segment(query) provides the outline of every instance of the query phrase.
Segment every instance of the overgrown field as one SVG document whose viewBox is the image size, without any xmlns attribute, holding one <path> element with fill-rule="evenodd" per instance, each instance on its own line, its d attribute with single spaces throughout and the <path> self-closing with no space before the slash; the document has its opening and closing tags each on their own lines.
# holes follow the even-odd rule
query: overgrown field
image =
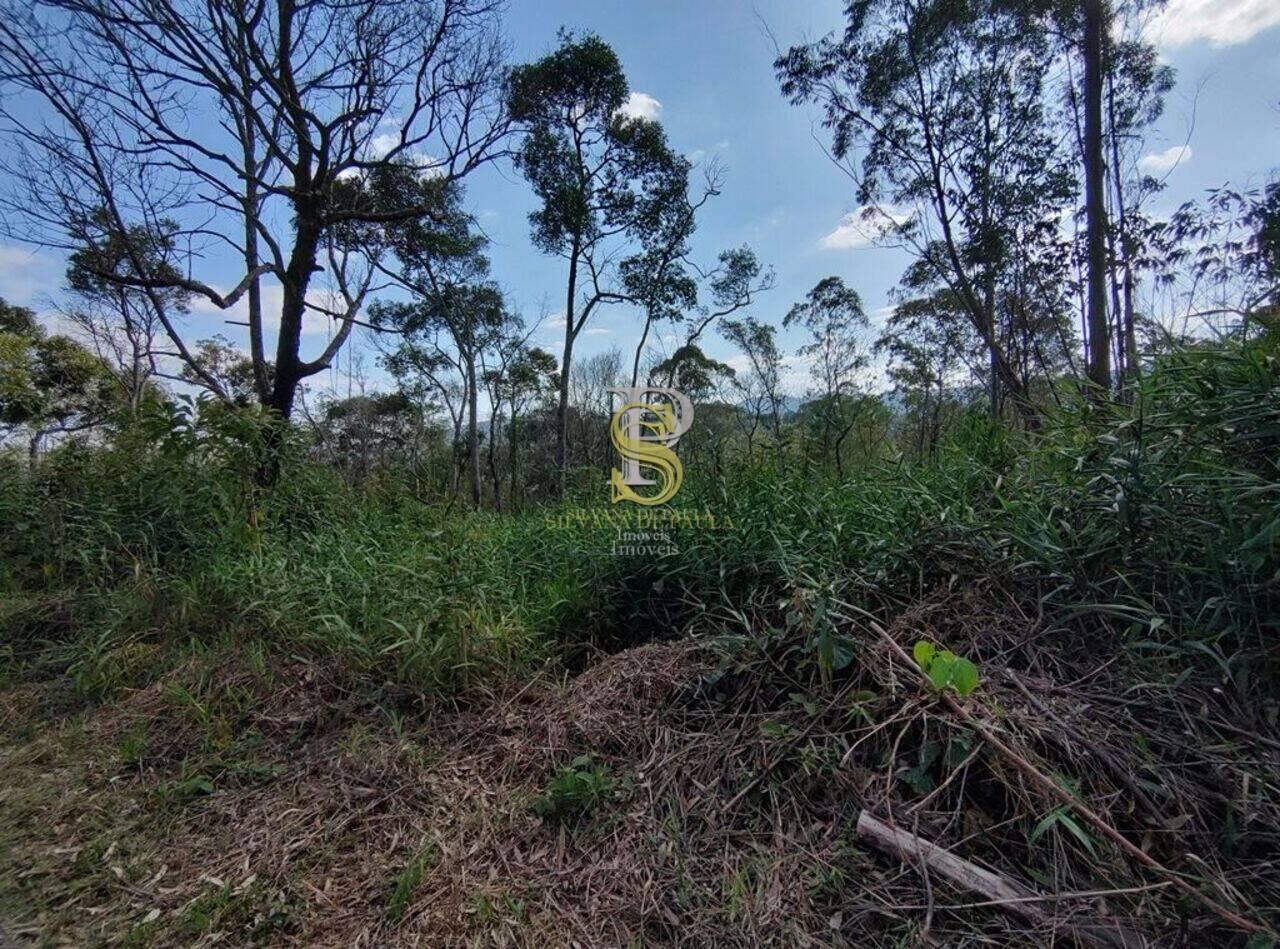
<svg viewBox="0 0 1280 949">
<path fill-rule="evenodd" d="M 258 488 L 244 431 L 165 416 L 107 448 L 56 451 L 34 475 L 15 463 L 0 472 L 0 932 L 42 944 L 654 944 L 1043 944 L 1121 931 L 1168 945 L 1264 945 L 1280 923 L 1280 692 L 1280 356 L 1266 343 L 1179 354 L 1146 379 L 1132 406 L 1064 410 L 1037 433 L 1016 435 L 976 418 L 929 464 L 877 463 L 838 481 L 813 471 L 742 468 L 719 483 L 693 479 L 658 530 L 674 551 L 654 558 L 614 552 L 620 530 L 601 488 L 572 502 L 513 515 L 460 513 L 424 503 L 392 476 L 353 488 L 296 459 L 270 493 Z M 869 847 L 854 831 L 864 809 L 1047 894 L 1032 922 Z M 977 687 L 929 684 L 906 656 L 924 640 L 976 664 Z M 1099 821 L 1161 867 L 1146 866 L 1097 826 Z M 1006 751 L 1060 789 L 1041 787 Z"/>
</svg>

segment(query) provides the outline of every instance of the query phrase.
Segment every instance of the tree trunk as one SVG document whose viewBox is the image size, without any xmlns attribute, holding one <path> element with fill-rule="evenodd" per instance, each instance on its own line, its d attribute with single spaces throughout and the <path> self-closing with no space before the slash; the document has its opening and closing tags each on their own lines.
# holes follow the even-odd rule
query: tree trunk
<svg viewBox="0 0 1280 949">
<path fill-rule="evenodd" d="M 556 426 L 556 442 L 554 460 L 557 469 L 558 493 L 563 497 L 567 474 L 567 442 L 569 387 L 569 377 L 575 333 L 575 312 L 577 273 L 580 250 L 579 241 L 575 236 L 570 256 L 565 318 L 565 340 L 560 374 Z"/>
<path fill-rule="evenodd" d="M 1084 28 L 1083 47 L 1084 69 L 1083 94 L 1084 126 L 1083 144 L 1085 175 L 1086 209 L 1088 358 L 1087 373 L 1094 399 L 1106 398 L 1111 384 L 1110 338 L 1107 308 L 1107 219 L 1104 198 L 1104 163 L 1102 125 L 1102 59 L 1107 17 L 1103 0 L 1084 0 Z"/>
<path fill-rule="evenodd" d="M 466 360 L 467 412 L 467 463 L 473 509 L 479 510 L 481 506 L 482 492 L 480 469 L 478 415 L 478 391 L 475 353 L 469 350 L 463 355 Z"/>
<path fill-rule="evenodd" d="M 648 335 L 652 324 L 652 314 L 647 314 L 642 334 L 636 349 L 633 362 L 633 371 L 631 379 L 631 385 L 634 389 L 638 384 L 638 371 L 642 353 L 646 344 Z"/>
<path fill-rule="evenodd" d="M 515 403 L 513 399 L 508 437 L 509 443 L 510 493 L 509 491 L 510 508 L 513 512 L 518 510 L 518 448 L 518 418 Z"/>
<path fill-rule="evenodd" d="M 320 239 L 320 227 L 314 216 L 304 208 L 298 208 L 295 242 L 283 280 L 280 330 L 277 345 L 275 374 L 269 406 L 285 421 L 291 417 L 298 387 L 303 377 L 299 351 L 306 306 L 306 296 L 312 273 L 317 269 L 316 260 Z"/>
<path fill-rule="evenodd" d="M 493 502 L 495 510 L 501 512 L 502 508 L 501 495 L 501 481 L 496 459 L 498 406 L 496 398 L 491 406 L 491 414 L 489 422 L 489 442 L 487 451 L 490 479 L 493 491 Z"/>
</svg>

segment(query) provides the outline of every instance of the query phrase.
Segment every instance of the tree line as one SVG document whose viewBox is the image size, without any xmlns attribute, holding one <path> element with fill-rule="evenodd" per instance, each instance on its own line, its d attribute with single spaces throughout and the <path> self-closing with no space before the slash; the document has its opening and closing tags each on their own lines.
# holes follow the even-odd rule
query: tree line
<svg viewBox="0 0 1280 949">
<path fill-rule="evenodd" d="M 36 456 L 42 440 L 122 425 L 195 386 L 207 412 L 253 408 L 275 423 L 264 450 L 276 451 L 282 425 L 305 433 L 312 452 L 355 477 L 396 466 L 426 492 L 502 508 L 557 495 L 608 468 L 608 388 L 630 384 L 674 385 L 700 402 L 698 431 L 684 448 L 718 471 L 733 453 L 757 463 L 844 469 L 885 450 L 930 454 L 956 416 L 975 405 L 1031 428 L 1063 401 L 1126 399 L 1146 360 L 1215 331 L 1247 334 L 1273 321 L 1280 293 L 1280 187 L 1219 191 L 1160 219 L 1148 209 L 1165 184 L 1139 168 L 1145 132 L 1160 115 L 1174 76 L 1141 35 L 1151 1 L 859 0 L 848 5 L 843 31 L 779 52 L 773 66 L 784 98 L 821 113 L 831 158 L 848 172 L 859 209 L 848 224 L 912 253 L 883 328 L 874 335 L 857 290 L 833 275 L 789 307 L 770 299 L 774 272 L 748 247 L 726 247 L 705 260 L 693 247 L 699 215 L 727 186 L 717 166 L 699 168 L 670 145 L 660 122 L 629 114 L 626 70 L 604 38 L 562 31 L 546 56 L 511 66 L 497 4 L 486 0 L 207 0 L 48 0 L 0 14 L 0 121 L 5 139 L 4 229 L 7 236 L 68 255 L 61 315 L 75 335 L 49 334 L 21 307 L 0 310 L 0 423 Z M 490 163 L 515 169 L 536 197 L 529 238 L 563 275 L 563 338 L 554 354 L 531 344 L 534 328 L 505 298 L 466 199 L 466 179 Z M 308 403 L 306 382 L 334 365 L 360 328 L 396 385 Z M 593 319 L 615 305 L 637 314 L 634 348 L 582 358 L 574 350 Z M 192 314 L 243 313 L 249 351 L 188 329 Z M 314 359 L 302 355 L 307 319 L 325 321 L 330 338 Z M 733 366 L 707 356 L 705 341 L 715 332 L 738 352 Z M 778 327 L 804 336 L 796 354 L 781 352 Z M 231 260 L 238 271 L 231 287 L 215 280 Z M 871 364 L 884 366 L 886 385 L 871 385 Z"/>
</svg>

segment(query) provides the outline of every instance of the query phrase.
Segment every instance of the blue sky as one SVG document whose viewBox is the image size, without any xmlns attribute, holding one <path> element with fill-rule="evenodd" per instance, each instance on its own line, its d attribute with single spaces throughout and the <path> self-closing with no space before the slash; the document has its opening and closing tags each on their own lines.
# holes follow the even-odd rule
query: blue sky
<svg viewBox="0 0 1280 949">
<path fill-rule="evenodd" d="M 818 37 L 842 23 L 839 0 L 513 0 L 504 24 L 516 62 L 535 58 L 554 46 L 558 26 L 598 33 L 617 49 L 634 92 L 662 122 L 673 145 L 690 156 L 717 157 L 727 171 L 723 193 L 704 213 L 695 242 L 696 257 L 710 263 L 720 249 L 748 244 L 777 272 L 777 285 L 754 309 L 758 317 L 775 323 L 817 280 L 835 273 L 861 293 L 868 312 L 882 312 L 906 260 L 901 252 L 831 237 L 854 204 L 851 182 L 826 158 L 815 137 L 826 141 L 813 111 L 789 106 L 780 95 L 772 71 L 773 35 L 781 46 Z M 1150 32 L 1179 76 L 1163 117 L 1149 137 L 1150 168 L 1159 169 L 1189 144 L 1155 207 L 1171 207 L 1220 184 L 1255 185 L 1280 166 L 1280 0 L 1173 0 Z M 530 247 L 527 218 L 533 198 L 510 167 L 495 167 L 468 179 L 468 202 L 491 239 L 494 274 L 529 321 L 562 311 L 563 263 Z M 0 246 L 0 297 L 41 308 L 60 283 L 61 261 L 17 246 Z M 590 354 L 617 344 L 627 352 L 636 336 L 635 315 L 619 308 L 603 313 L 580 342 L 579 353 Z M 201 311 L 191 316 L 191 337 L 236 333 L 223 314 Z M 557 353 L 561 332 L 549 321 L 534 339 Z M 707 348 L 723 359 L 731 353 L 718 339 Z M 795 365 L 791 380 L 797 392 L 803 389 L 803 372 Z M 323 328 L 318 326 L 310 347 L 323 342 Z M 791 351 L 799 341 L 783 335 L 784 347 Z M 372 353 L 364 360 L 376 384 Z M 239 278 L 229 270 L 223 277 L 228 286 Z"/>
</svg>

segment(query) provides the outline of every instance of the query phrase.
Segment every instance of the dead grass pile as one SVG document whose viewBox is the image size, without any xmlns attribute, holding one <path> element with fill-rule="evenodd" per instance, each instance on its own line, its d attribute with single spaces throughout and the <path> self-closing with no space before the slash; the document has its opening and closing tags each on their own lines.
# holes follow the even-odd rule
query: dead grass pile
<svg viewBox="0 0 1280 949">
<path fill-rule="evenodd" d="M 11 831 L 0 879 L 0 911 L 17 935 L 75 944 L 380 946 L 545 945 L 1244 945 L 1248 936 L 1222 910 L 1264 927 L 1277 925 L 1280 746 L 1267 710 L 1243 708 L 1220 683 L 1146 683 L 1130 659 L 1096 653 L 992 591 L 972 589 L 921 603 L 883 630 L 852 610 L 837 616 L 855 644 L 853 661 L 832 683 L 803 677 L 761 641 L 653 643 L 612 655 L 567 682 L 545 677 L 467 694 L 450 710 L 419 716 L 402 695 L 372 696 L 307 663 L 276 667 L 267 678 L 240 665 L 183 670 L 72 727 L 2 746 L 0 816 Z M 1032 894 L 1011 904 L 954 884 L 916 853 L 885 854 L 857 834 L 864 811 Z M 928 688 L 908 655 L 921 638 L 975 660 L 983 674 L 976 692 L 964 699 Z M 131 758 L 120 751 L 141 727 L 148 747 Z"/>
</svg>

